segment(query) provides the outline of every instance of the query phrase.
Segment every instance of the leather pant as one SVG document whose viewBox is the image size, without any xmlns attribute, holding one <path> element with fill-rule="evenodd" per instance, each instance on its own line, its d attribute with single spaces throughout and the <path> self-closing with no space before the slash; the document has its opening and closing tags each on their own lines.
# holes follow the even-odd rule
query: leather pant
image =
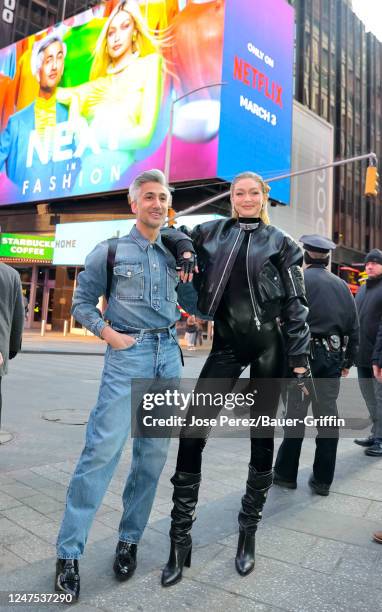
<svg viewBox="0 0 382 612">
<path fill-rule="evenodd" d="M 211 393 L 211 382 L 207 379 L 219 379 L 216 389 L 222 394 L 232 392 L 238 379 L 247 366 L 250 366 L 250 378 L 257 391 L 257 407 L 251 410 L 251 417 L 261 413 L 274 417 L 277 411 L 280 393 L 280 384 L 278 380 L 270 382 L 269 379 L 279 379 L 283 376 L 285 365 L 283 339 L 277 322 L 264 323 L 259 330 L 253 330 L 250 336 L 227 334 L 226 330 L 215 321 L 214 339 L 212 349 L 202 370 L 194 393 Z M 210 430 L 205 428 L 200 437 L 189 437 L 195 435 L 187 424 L 181 431 L 177 462 L 177 471 L 197 474 L 201 472 L 202 453 Z M 267 428 L 266 437 L 251 435 L 251 454 L 250 463 L 259 473 L 272 469 L 274 444 L 273 437 L 273 429 Z M 217 418 L 222 406 L 191 406 L 187 414 L 187 421 L 191 423 L 191 416 L 200 417 Z M 267 379 L 262 388 L 261 379 Z"/>
</svg>

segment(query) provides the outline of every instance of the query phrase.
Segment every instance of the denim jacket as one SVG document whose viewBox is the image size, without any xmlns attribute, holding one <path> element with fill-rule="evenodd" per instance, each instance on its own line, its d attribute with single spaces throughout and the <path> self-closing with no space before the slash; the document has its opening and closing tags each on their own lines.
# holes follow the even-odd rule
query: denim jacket
<svg viewBox="0 0 382 612">
<path fill-rule="evenodd" d="M 99 337 L 106 324 L 105 319 L 111 322 L 113 328 L 122 331 L 166 327 L 174 323 L 180 316 L 176 307 L 178 278 L 175 266 L 175 259 L 164 246 L 160 234 L 153 244 L 141 235 L 135 225 L 129 234 L 119 239 L 115 259 L 110 297 L 107 308 L 103 317 L 97 306 L 100 296 L 105 294 L 107 282 L 107 263 L 108 241 L 100 242 L 86 258 L 84 271 L 79 274 L 77 287 L 73 298 L 72 313 L 75 319 Z"/>
</svg>

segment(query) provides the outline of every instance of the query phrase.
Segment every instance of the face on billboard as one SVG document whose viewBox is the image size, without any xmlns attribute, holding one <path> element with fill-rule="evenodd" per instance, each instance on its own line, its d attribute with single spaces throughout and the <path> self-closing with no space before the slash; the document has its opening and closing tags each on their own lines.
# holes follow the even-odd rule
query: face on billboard
<svg viewBox="0 0 382 612">
<path fill-rule="evenodd" d="M 115 16 L 111 22 L 107 34 L 107 48 L 110 58 L 114 62 L 126 54 L 132 53 L 132 43 L 135 30 L 135 24 L 131 15 L 125 11 L 120 11 Z"/>
<path fill-rule="evenodd" d="M 130 0 L 123 2 L 109 0 L 102 4 L 0 51 L 0 205 L 41 201 L 126 190 L 134 177 L 145 169 L 164 168 L 169 161 L 171 182 L 220 178 L 230 181 L 239 172 L 250 170 L 266 177 L 285 172 L 290 168 L 293 12 L 284 0 L 258 0 L 257 4 L 243 0 L 216 0 L 186 3 L 174 0 Z M 287 204 L 289 191 L 275 183 L 271 195 Z M 56 40 L 41 51 L 46 35 Z M 172 143 L 170 158 L 166 160 L 168 139 Z M 36 58 L 43 61 L 36 69 Z M 170 131 L 170 114 L 174 119 Z"/>
<path fill-rule="evenodd" d="M 60 81 L 64 70 L 64 53 L 61 41 L 56 41 L 52 43 L 40 53 L 41 59 L 41 67 L 38 72 L 38 77 L 40 89 L 47 94 L 53 93 Z"/>
</svg>

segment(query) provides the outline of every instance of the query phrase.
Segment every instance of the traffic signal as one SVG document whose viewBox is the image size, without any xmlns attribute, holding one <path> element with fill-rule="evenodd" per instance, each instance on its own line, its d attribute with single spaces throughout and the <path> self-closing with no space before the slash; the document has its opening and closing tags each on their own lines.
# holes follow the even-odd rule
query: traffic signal
<svg viewBox="0 0 382 612">
<path fill-rule="evenodd" d="M 365 194 L 367 196 L 372 196 L 377 197 L 379 189 L 378 179 L 379 177 L 376 166 L 368 166 L 366 171 Z"/>
<path fill-rule="evenodd" d="M 171 206 L 168 210 L 168 225 L 169 227 L 173 227 L 176 223 L 176 221 L 175 216 L 176 212 Z"/>
</svg>

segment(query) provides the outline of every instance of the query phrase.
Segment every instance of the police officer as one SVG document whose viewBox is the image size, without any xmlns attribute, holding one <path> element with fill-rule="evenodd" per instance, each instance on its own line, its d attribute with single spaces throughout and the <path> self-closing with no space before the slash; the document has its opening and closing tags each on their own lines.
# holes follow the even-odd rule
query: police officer
<svg viewBox="0 0 382 612">
<path fill-rule="evenodd" d="M 338 416 L 336 403 L 340 388 L 340 377 L 348 375 L 358 349 L 359 339 L 359 325 L 357 311 L 353 297 L 345 281 L 328 271 L 329 252 L 337 247 L 330 239 L 317 235 L 305 235 L 300 238 L 304 248 L 304 275 L 309 312 L 307 321 L 311 332 L 311 369 L 314 385 L 310 395 L 302 401 L 296 389 L 290 391 L 288 396 L 287 417 L 305 419 L 311 400 L 314 419 L 323 416 Z M 312 473 L 309 482 L 312 492 L 321 495 L 328 495 L 334 475 L 338 438 L 338 427 L 318 427 L 315 456 Z M 303 423 L 296 428 L 285 428 L 284 439 L 279 449 L 275 465 L 274 484 L 293 489 L 297 487 L 297 477 L 300 454 L 305 429 Z"/>
</svg>

